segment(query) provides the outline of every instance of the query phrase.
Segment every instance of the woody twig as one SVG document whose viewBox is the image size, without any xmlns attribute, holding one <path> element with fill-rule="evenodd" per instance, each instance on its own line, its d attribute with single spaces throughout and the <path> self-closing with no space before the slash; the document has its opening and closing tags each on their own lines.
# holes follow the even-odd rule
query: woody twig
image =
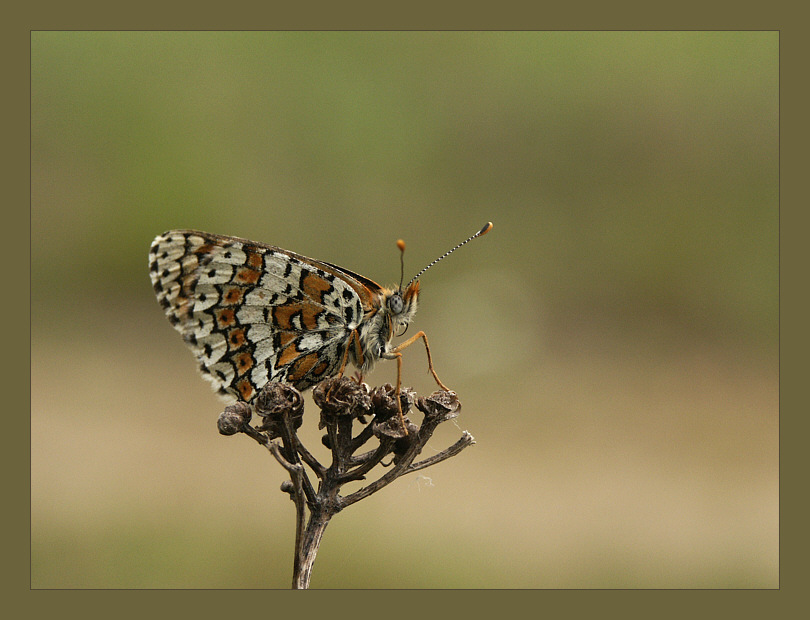
<svg viewBox="0 0 810 620">
<path fill-rule="evenodd" d="M 401 389 L 397 399 L 396 388 L 388 384 L 370 390 L 366 385 L 347 378 L 326 379 L 313 389 L 313 398 L 320 411 L 319 428 L 326 430 L 321 441 L 330 450 L 332 462 L 329 466 L 322 465 L 300 441 L 296 430 L 302 425 L 304 404 L 300 392 L 287 384 L 269 382 L 250 404 L 239 402 L 226 408 L 217 422 L 221 434 L 245 433 L 266 448 L 291 476 L 280 489 L 289 494 L 296 507 L 297 523 L 292 585 L 294 589 L 308 589 L 315 559 L 325 530 L 333 516 L 348 506 L 377 492 L 401 476 L 424 469 L 454 456 L 475 441 L 465 430 L 457 442 L 431 457 L 414 462 L 440 423 L 457 417 L 461 406 L 454 392 L 438 391 L 427 397 L 419 397 L 409 388 Z M 343 485 L 353 481 L 364 481 L 378 465 L 388 471 L 348 495 L 339 494 Z M 418 427 L 407 416 L 413 406 L 424 415 Z M 250 423 L 254 411 L 262 420 L 255 428 Z M 360 452 L 374 437 L 377 445 Z M 404 417 L 404 429 L 399 417 L 400 407 Z M 390 464 L 382 464 L 389 455 L 393 458 Z"/>
</svg>

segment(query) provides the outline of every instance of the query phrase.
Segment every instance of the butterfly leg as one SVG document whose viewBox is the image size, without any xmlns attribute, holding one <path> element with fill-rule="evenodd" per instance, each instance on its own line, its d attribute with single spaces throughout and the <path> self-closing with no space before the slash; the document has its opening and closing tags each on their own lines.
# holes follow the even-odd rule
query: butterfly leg
<svg viewBox="0 0 810 620">
<path fill-rule="evenodd" d="M 424 342 L 428 360 L 428 367 L 433 377 L 441 389 L 447 391 L 451 391 L 441 381 L 438 377 L 433 367 L 432 359 L 426 335 L 422 330 L 412 337 L 399 345 L 386 356 L 389 359 L 396 359 L 397 363 L 397 380 L 396 387 L 397 401 L 399 413 L 400 423 L 407 436 L 408 432 L 404 422 L 404 418 L 399 397 L 401 386 L 401 377 L 402 355 L 401 351 L 408 347 L 421 338 Z"/>
<path fill-rule="evenodd" d="M 349 336 L 349 340 L 344 353 L 341 365 L 337 374 L 338 377 L 342 377 L 343 375 L 349 359 L 349 355 L 352 346 L 355 346 L 355 356 L 361 366 L 363 362 L 363 357 L 362 348 L 360 342 L 358 330 L 353 330 Z"/>
<path fill-rule="evenodd" d="M 424 342 L 426 350 L 428 362 L 428 368 L 436 382 L 443 391 L 452 391 L 444 385 L 438 377 L 433 366 L 432 359 L 426 335 L 422 330 L 398 346 L 391 352 L 396 355 L 401 355 L 401 351 L 408 347 L 421 338 Z"/>
<path fill-rule="evenodd" d="M 405 423 L 400 396 L 401 384 L 401 376 L 402 354 L 396 350 L 391 352 L 391 357 L 396 359 L 397 363 L 397 376 L 396 389 L 395 391 L 398 409 L 399 419 L 400 424 L 403 431 L 406 436 L 409 434 Z"/>
<path fill-rule="evenodd" d="M 352 346 L 355 346 L 355 358 L 361 366 L 363 362 L 363 354 L 358 331 L 354 330 L 351 334 L 343 357 L 341 365 L 336 375 L 339 378 L 343 377 L 349 358 L 349 354 Z M 326 395 L 328 399 L 332 389 L 331 386 Z M 359 375 L 358 383 L 362 382 L 362 375 Z"/>
</svg>

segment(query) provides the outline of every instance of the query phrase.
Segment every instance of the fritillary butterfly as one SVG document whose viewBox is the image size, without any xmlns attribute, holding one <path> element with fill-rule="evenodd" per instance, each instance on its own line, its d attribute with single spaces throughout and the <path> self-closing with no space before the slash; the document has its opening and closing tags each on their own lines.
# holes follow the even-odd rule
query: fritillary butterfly
<svg viewBox="0 0 810 620">
<path fill-rule="evenodd" d="M 190 230 L 171 230 L 157 237 L 151 245 L 149 261 L 151 280 L 158 299 L 172 325 L 178 330 L 197 358 L 203 374 L 223 397 L 249 402 L 268 381 L 284 381 L 302 391 L 331 376 L 343 373 L 349 361 L 365 375 L 379 359 L 397 359 L 397 391 L 400 387 L 401 351 L 421 338 L 426 346 L 429 370 L 441 388 L 446 389 L 434 371 L 426 334 L 422 331 L 395 347 L 391 341 L 395 335 L 401 335 L 416 314 L 420 276 L 430 267 L 462 245 L 492 230 L 491 221 L 475 234 L 436 259 L 416 275 L 405 287 L 385 288 L 363 276 L 333 264 L 308 258 L 283 249 L 244 239 Z M 404 251 L 404 243 L 400 240 L 397 245 Z"/>
</svg>

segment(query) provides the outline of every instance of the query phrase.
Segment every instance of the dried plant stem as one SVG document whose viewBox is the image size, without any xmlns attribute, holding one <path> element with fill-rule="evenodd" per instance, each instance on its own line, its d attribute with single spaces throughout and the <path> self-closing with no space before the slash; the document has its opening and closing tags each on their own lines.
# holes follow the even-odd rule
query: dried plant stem
<svg viewBox="0 0 810 620">
<path fill-rule="evenodd" d="M 292 589 L 305 589 L 309 588 L 311 576 L 318 550 L 325 530 L 330 521 L 331 515 L 312 513 L 300 546 L 296 545 L 296 560 L 294 567 Z"/>
<path fill-rule="evenodd" d="M 387 385 L 372 390 L 349 379 L 332 378 L 315 387 L 313 394 L 316 405 L 321 409 L 320 426 L 326 429 L 323 441 L 331 451 L 332 461 L 328 468 L 321 464 L 301 442 L 296 432 L 303 418 L 303 400 L 299 392 L 286 384 L 268 383 L 253 402 L 253 409 L 264 421 L 255 427 L 248 425 L 253 412 L 248 404 L 240 403 L 226 408 L 219 420 L 220 433 L 226 434 L 245 433 L 265 447 L 290 475 L 290 479 L 282 484 L 282 490 L 289 494 L 296 507 L 296 535 L 292 584 L 293 589 L 309 588 L 314 563 L 325 530 L 334 514 L 380 490 L 401 476 L 436 464 L 456 455 L 475 441 L 466 430 L 455 444 L 426 459 L 413 463 L 439 424 L 457 416 L 461 406 L 453 392 L 439 391 L 426 398 L 418 398 L 406 388 L 398 396 L 393 386 Z M 351 481 L 362 480 L 390 454 L 394 462 L 383 475 L 349 495 L 340 496 L 341 487 Z M 405 417 L 407 435 L 400 421 L 399 409 L 406 415 L 413 403 L 425 416 L 418 427 Z M 377 447 L 360 454 L 354 454 L 374 436 L 380 442 Z M 363 425 L 359 432 L 353 437 L 354 424 Z M 310 479 L 311 474 L 318 479 L 317 490 Z"/>
</svg>

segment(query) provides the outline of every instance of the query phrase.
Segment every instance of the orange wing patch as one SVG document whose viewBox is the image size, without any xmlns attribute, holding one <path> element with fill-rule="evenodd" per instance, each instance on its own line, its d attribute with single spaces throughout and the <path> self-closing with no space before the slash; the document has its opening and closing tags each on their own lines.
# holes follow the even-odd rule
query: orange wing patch
<svg viewBox="0 0 810 620">
<path fill-rule="evenodd" d="M 294 341 L 295 336 L 291 334 L 291 342 L 285 346 L 279 354 L 275 366 L 276 368 L 280 368 L 294 361 L 299 355 L 299 351 L 296 349 Z"/>
<path fill-rule="evenodd" d="M 237 375 L 243 375 L 251 369 L 254 365 L 255 361 L 250 353 L 245 351 L 236 356 L 235 360 Z"/>
<path fill-rule="evenodd" d="M 236 287 L 226 287 L 223 292 L 221 299 L 223 305 L 238 305 L 242 303 L 243 293 L 244 288 Z"/>
<path fill-rule="evenodd" d="M 318 327 L 317 317 L 323 309 L 308 303 L 297 302 L 273 307 L 272 314 L 274 325 L 281 330 L 285 330 L 300 331 L 302 327 L 307 330 L 312 330 Z M 296 326 L 292 321 L 296 315 L 300 316 L 300 326 Z"/>
<path fill-rule="evenodd" d="M 236 272 L 234 278 L 237 282 L 245 284 L 256 284 L 259 280 L 261 276 L 261 272 L 258 270 L 242 266 Z"/>
<path fill-rule="evenodd" d="M 236 321 L 235 317 L 234 310 L 230 308 L 220 308 L 215 313 L 217 324 L 220 329 L 225 329 L 234 325 L 235 325 Z"/>
<path fill-rule="evenodd" d="M 235 385 L 237 390 L 245 402 L 249 402 L 252 397 L 254 393 L 254 389 L 250 381 L 246 378 L 241 378 Z"/>
<path fill-rule="evenodd" d="M 251 268 L 257 270 L 261 270 L 264 266 L 263 257 L 260 253 L 253 251 L 246 251 L 246 265 Z"/>
<path fill-rule="evenodd" d="M 231 329 L 228 333 L 227 339 L 229 348 L 232 351 L 238 350 L 247 344 L 247 340 L 244 328 L 240 327 Z"/>
<path fill-rule="evenodd" d="M 304 294 L 320 304 L 324 304 L 324 294 L 332 290 L 332 285 L 327 281 L 313 272 L 308 272 L 302 280 L 301 283 Z"/>
<path fill-rule="evenodd" d="M 288 380 L 297 381 L 303 378 L 319 361 L 319 357 L 317 353 L 314 352 L 300 358 L 291 366 L 287 376 Z"/>
</svg>

